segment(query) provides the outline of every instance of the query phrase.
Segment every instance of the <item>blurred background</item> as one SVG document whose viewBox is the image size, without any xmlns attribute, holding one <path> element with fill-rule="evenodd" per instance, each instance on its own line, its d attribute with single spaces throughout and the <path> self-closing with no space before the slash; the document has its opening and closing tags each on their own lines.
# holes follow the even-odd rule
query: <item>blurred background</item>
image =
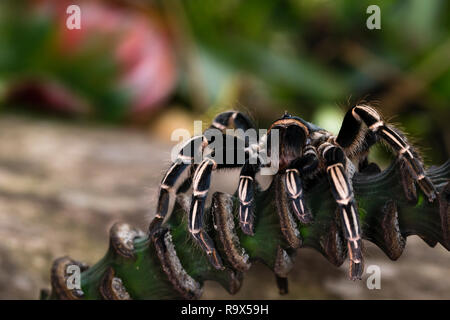
<svg viewBox="0 0 450 320">
<path fill-rule="evenodd" d="M 138 0 L 92 1 L 62 0 L 2 0 L 0 8 L 0 299 L 36 299 L 41 288 L 48 287 L 50 265 L 55 258 L 66 254 L 92 264 L 99 260 L 107 249 L 107 231 L 114 221 L 123 220 L 146 229 L 154 211 L 159 181 L 169 163 L 171 147 L 177 142 L 170 141 L 172 130 L 179 128 L 193 129 L 193 120 L 203 120 L 205 127 L 218 112 L 230 109 L 246 112 L 260 128 L 265 128 L 286 110 L 337 134 L 345 111 L 355 103 L 366 101 L 378 107 L 384 116 L 404 129 L 419 147 L 428 165 L 440 165 L 450 157 L 450 2 L 444 0 L 372 1 L 290 0 L 284 1 Z M 247 273 L 242 291 L 233 297 L 213 283 L 207 283 L 204 298 L 287 298 L 293 299 L 312 298 L 412 298 L 417 299 L 450 298 L 450 255 L 439 245 L 432 250 L 416 237 L 410 237 L 404 255 L 394 263 L 368 243 L 367 264 L 380 264 L 382 273 L 382 290 L 367 290 L 364 280 L 355 284 L 346 278 L 346 266 L 334 268 L 318 253 L 309 249 L 300 249 L 290 280 L 290 295 L 279 296 L 271 272 L 257 264 Z M 369 30 L 366 25 L 368 6 L 374 4 L 381 8 L 381 30 Z M 81 10 L 81 29 L 69 29 L 66 22 L 73 15 L 65 10 L 75 3 Z M 371 158 L 385 168 L 393 158 L 383 147 L 375 147 Z"/>
</svg>

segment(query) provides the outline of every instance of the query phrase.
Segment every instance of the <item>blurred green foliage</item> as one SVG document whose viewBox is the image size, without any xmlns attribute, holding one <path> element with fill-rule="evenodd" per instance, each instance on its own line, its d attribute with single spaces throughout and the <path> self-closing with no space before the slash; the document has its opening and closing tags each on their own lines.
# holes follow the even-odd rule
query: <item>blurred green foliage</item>
<svg viewBox="0 0 450 320">
<path fill-rule="evenodd" d="M 61 36 L 57 21 L 50 19 L 48 14 L 31 12 L 26 1 L 1 1 L 0 6 L 0 82 L 12 86 L 28 81 L 47 82 L 56 82 L 70 89 L 81 96 L 86 102 L 88 107 L 93 107 L 89 111 L 99 118 L 116 121 L 124 116 L 127 105 L 127 94 L 116 85 L 117 73 L 117 65 L 110 53 L 111 43 L 104 39 L 99 39 L 82 50 L 76 50 L 65 55 L 61 54 L 61 49 L 58 40 Z"/>
<path fill-rule="evenodd" d="M 366 0 L 288 0 L 284 1 L 194 0 L 183 1 L 171 0 L 117 0 L 123 10 L 139 10 L 158 14 L 172 36 L 178 61 L 178 85 L 167 104 L 183 106 L 197 117 L 206 114 L 210 120 L 218 111 L 234 108 L 249 112 L 261 127 L 266 126 L 286 110 L 337 133 L 345 110 L 357 102 L 367 101 L 376 105 L 387 118 L 398 123 L 422 145 L 425 158 L 434 163 L 440 163 L 449 158 L 450 134 L 448 123 L 450 119 L 450 2 L 445 0 L 416 0 L 394 1 Z M 0 92 L 10 83 L 31 75 L 55 79 L 79 93 L 94 106 L 97 117 L 101 119 L 122 119 L 130 98 L 114 84 L 118 72 L 107 43 L 98 42 L 89 50 L 69 58 L 58 55 L 52 45 L 57 33 L 53 22 L 28 15 L 17 2 L 8 1 L 0 3 Z M 381 10 L 381 30 L 369 30 L 366 26 L 367 6 L 377 4 Z M 375 158 L 386 163 L 388 159 L 387 153 L 379 149 Z M 6 2 L 17 4 L 6 7 Z"/>
<path fill-rule="evenodd" d="M 347 108 L 361 100 L 375 104 L 386 117 L 400 123 L 420 144 L 428 147 L 424 149 L 424 157 L 437 163 L 445 161 L 449 156 L 450 136 L 448 126 L 450 118 L 450 2 L 443 0 L 423 1 L 419 0 L 399 1 L 331 1 L 323 0 L 255 1 L 232 1 L 194 0 L 183 2 L 182 6 L 164 6 L 165 10 L 182 9 L 174 15 L 177 21 L 186 21 L 182 28 L 194 44 L 196 74 L 202 80 L 203 86 L 196 86 L 207 92 L 207 106 L 214 105 L 212 115 L 219 110 L 239 106 L 249 110 L 262 125 L 267 125 L 286 110 L 312 121 L 336 133 Z M 366 25 L 368 5 L 377 4 L 381 10 L 381 30 L 369 30 Z M 387 153 L 379 149 L 377 159 L 387 163 Z M 234 87 L 239 89 L 228 90 L 229 95 L 223 94 L 223 87 Z"/>
</svg>

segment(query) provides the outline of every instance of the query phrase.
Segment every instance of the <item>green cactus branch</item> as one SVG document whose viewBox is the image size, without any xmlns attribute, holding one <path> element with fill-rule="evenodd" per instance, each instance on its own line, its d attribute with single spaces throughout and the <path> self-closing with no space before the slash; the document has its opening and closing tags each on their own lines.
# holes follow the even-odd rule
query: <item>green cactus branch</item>
<svg viewBox="0 0 450 320">
<path fill-rule="evenodd" d="M 172 214 L 165 226 L 152 237 L 125 224 L 117 224 L 112 227 L 109 250 L 101 260 L 90 268 L 68 257 L 59 258 L 54 262 L 51 273 L 51 293 L 43 293 L 42 298 L 59 299 L 172 299 L 181 298 L 194 299 L 200 297 L 204 280 L 218 281 L 230 294 L 239 291 L 243 275 L 253 261 L 260 261 L 275 272 L 282 291 L 283 283 L 292 265 L 292 261 L 297 247 L 311 247 L 322 253 L 327 260 L 337 266 L 341 265 L 346 257 L 346 248 L 336 216 L 336 206 L 325 178 L 306 188 L 307 202 L 315 216 L 314 224 L 308 226 L 298 225 L 286 206 L 280 205 L 277 211 L 273 188 L 285 188 L 280 178 L 275 180 L 269 190 L 257 194 L 255 230 L 254 236 L 246 236 L 238 227 L 236 199 L 229 195 L 216 193 L 213 198 L 214 216 L 207 214 L 208 232 L 213 238 L 226 266 L 224 270 L 215 270 L 206 256 L 197 246 L 188 234 L 186 208 L 189 208 L 189 196 L 179 196 Z M 432 203 L 428 202 L 422 192 L 410 186 L 406 189 L 409 196 L 405 196 L 405 186 L 410 182 L 402 180 L 399 166 L 395 164 L 381 173 L 370 175 L 356 174 L 353 179 L 354 190 L 359 210 L 364 239 L 374 243 L 384 251 L 388 257 L 394 260 L 400 256 L 406 244 L 406 236 L 417 234 L 431 247 L 439 243 L 450 251 L 450 160 L 443 165 L 431 168 L 427 173 L 439 190 L 439 198 Z M 68 274 L 67 266 L 77 264 L 81 270 L 81 289 L 67 289 Z M 233 214 L 228 213 L 227 208 L 234 208 Z"/>
</svg>

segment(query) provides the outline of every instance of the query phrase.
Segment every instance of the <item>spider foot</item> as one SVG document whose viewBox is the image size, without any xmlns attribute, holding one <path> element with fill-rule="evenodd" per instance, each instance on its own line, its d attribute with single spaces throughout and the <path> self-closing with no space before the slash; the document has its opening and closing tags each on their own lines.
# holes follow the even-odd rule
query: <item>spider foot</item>
<svg viewBox="0 0 450 320">
<path fill-rule="evenodd" d="M 401 158 L 402 163 L 400 173 L 401 171 L 401 178 L 405 195 L 408 200 L 413 202 L 417 202 L 417 198 L 416 183 L 427 197 L 429 202 L 432 203 L 437 197 L 438 193 L 434 185 L 428 176 L 424 172 L 422 167 L 419 167 L 420 163 L 415 159 L 409 159 Z"/>
<path fill-rule="evenodd" d="M 296 198 L 298 199 L 290 199 L 290 206 L 292 210 L 296 215 L 300 223 L 307 225 L 312 223 L 314 219 L 310 211 L 306 206 L 305 201 L 302 199 Z"/>
<path fill-rule="evenodd" d="M 364 269 L 364 264 L 362 261 L 358 263 L 353 261 L 350 261 L 349 276 L 352 281 L 361 280 Z"/>
<path fill-rule="evenodd" d="M 242 222 L 244 223 L 240 223 L 240 227 L 243 233 L 247 235 L 252 236 L 254 235 L 253 226 L 253 225 L 248 222 Z"/>
<path fill-rule="evenodd" d="M 214 267 L 215 269 L 220 270 L 224 270 L 225 268 L 219 255 L 217 251 L 214 246 L 214 244 L 212 240 L 205 232 L 201 231 L 197 233 L 191 233 L 193 237 L 207 255 L 208 258 L 210 262 Z"/>
<path fill-rule="evenodd" d="M 427 196 L 429 202 L 433 202 L 437 197 L 438 193 L 435 187 L 429 178 L 428 176 L 422 175 L 423 176 L 419 176 L 417 182 L 419 186 L 422 190 Z"/>
<path fill-rule="evenodd" d="M 348 239 L 348 248 L 350 263 L 349 271 L 349 275 L 350 279 L 354 281 L 357 280 L 361 280 L 364 269 L 364 265 L 362 253 L 362 242 L 361 238 L 351 240 L 353 239 Z"/>
<path fill-rule="evenodd" d="M 281 295 L 285 295 L 289 293 L 288 286 L 288 280 L 286 277 L 282 277 L 276 276 L 276 283 L 279 290 L 279 294 Z"/>
</svg>

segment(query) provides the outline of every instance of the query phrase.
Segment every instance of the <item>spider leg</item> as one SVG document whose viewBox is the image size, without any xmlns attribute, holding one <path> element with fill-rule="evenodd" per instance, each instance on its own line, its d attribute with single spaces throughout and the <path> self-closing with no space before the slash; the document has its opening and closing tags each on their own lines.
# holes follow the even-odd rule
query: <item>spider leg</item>
<svg viewBox="0 0 450 320">
<path fill-rule="evenodd" d="M 301 175 L 306 175 L 314 171 L 318 167 L 319 161 L 314 147 L 308 146 L 305 150 L 305 152 L 303 156 L 291 162 L 291 163 L 286 170 L 285 179 L 284 179 L 289 201 L 291 208 L 295 213 L 300 222 L 304 224 L 308 224 L 313 220 L 313 216 L 307 207 L 304 197 Z"/>
<path fill-rule="evenodd" d="M 360 105 L 349 110 L 345 116 L 341 129 L 335 141 L 351 154 L 356 154 L 361 152 L 364 148 L 363 142 L 361 138 L 361 124 L 364 123 L 376 138 L 380 138 L 387 143 L 396 154 L 406 170 L 402 170 L 402 174 L 407 175 L 416 182 L 428 198 L 429 202 L 433 202 L 437 195 L 437 191 L 430 179 L 426 176 L 422 161 L 418 153 L 413 146 L 408 143 L 406 137 L 397 129 L 385 123 L 379 114 L 374 108 L 364 105 Z"/>
<path fill-rule="evenodd" d="M 167 171 L 160 185 L 156 214 L 149 227 L 150 234 L 152 233 L 160 227 L 164 221 L 169 211 L 171 200 L 170 194 L 177 181 L 182 174 L 188 167 L 193 167 L 189 164 L 193 162 L 195 152 L 200 150 L 196 150 L 200 146 L 202 151 L 208 146 L 209 142 L 204 135 L 201 136 L 193 137 L 183 148 L 177 158 Z M 223 133 L 228 128 L 233 127 L 245 130 L 254 127 L 251 121 L 242 113 L 235 111 L 227 111 L 216 116 L 209 129 L 218 129 Z M 181 184 L 176 193 L 178 194 L 187 191 L 191 185 L 192 181 L 191 173 Z"/>
<path fill-rule="evenodd" d="M 347 241 L 348 250 L 350 262 L 350 266 L 349 275 L 352 280 L 361 279 L 364 267 L 363 264 L 361 231 L 358 212 L 349 178 L 346 173 L 346 157 L 342 149 L 329 143 L 324 143 L 319 147 L 319 151 L 325 161 L 327 174 L 330 184 L 332 193 L 338 205 L 341 219 L 344 231 L 344 235 Z"/>
<path fill-rule="evenodd" d="M 200 146 L 204 141 L 204 136 L 197 136 L 188 141 L 182 149 L 175 160 L 167 171 L 161 182 L 159 192 L 156 215 L 150 224 L 149 229 L 150 234 L 153 234 L 162 224 L 168 214 L 171 200 L 170 195 L 172 190 L 179 178 L 186 169 L 186 168 L 191 167 L 191 163 L 194 158 L 193 154 L 195 151 L 196 147 Z"/>
<path fill-rule="evenodd" d="M 235 128 L 246 130 L 254 127 L 252 121 L 246 116 L 242 113 L 237 111 L 227 111 L 221 113 L 215 117 L 212 123 L 210 128 L 215 128 L 221 130 L 222 132 L 228 128 L 234 127 Z"/>
<path fill-rule="evenodd" d="M 225 175 L 230 176 L 234 170 L 239 170 L 243 165 L 236 162 L 238 151 L 235 147 L 239 139 L 236 137 L 232 137 L 234 142 L 232 147 L 226 144 L 227 136 L 224 134 L 223 145 L 215 146 L 209 155 L 207 155 L 194 172 L 192 180 L 192 188 L 193 192 L 188 222 L 189 231 L 200 246 L 205 251 L 214 267 L 217 269 L 223 269 L 224 267 L 212 240 L 207 234 L 203 228 L 204 220 L 204 213 L 209 191 L 211 186 L 212 174 L 215 170 L 216 179 L 218 174 L 225 173 Z M 228 182 L 218 188 L 217 184 L 224 181 L 216 181 L 215 185 L 213 185 L 211 191 L 215 190 L 221 192 L 227 192 L 226 188 L 235 191 L 237 186 L 231 185 Z M 234 159 L 230 164 L 224 161 L 230 153 Z M 249 156 L 245 152 L 245 157 Z"/>
<path fill-rule="evenodd" d="M 211 175 L 212 171 L 218 166 L 212 159 L 205 158 L 195 171 L 193 179 L 193 193 L 189 215 L 188 224 L 189 231 L 193 237 L 204 251 L 206 252 L 210 261 L 216 269 L 224 269 L 222 261 L 216 249 L 212 240 L 204 230 L 203 227 L 203 223 L 205 203 L 210 185 Z"/>
<path fill-rule="evenodd" d="M 259 169 L 259 165 L 251 164 L 247 161 L 242 168 L 240 173 L 238 189 L 239 207 L 239 215 L 240 227 L 243 232 L 248 235 L 253 235 L 254 217 L 254 197 L 255 179 L 255 175 Z"/>
<path fill-rule="evenodd" d="M 249 270 L 251 264 L 249 260 L 249 256 L 239 242 L 239 239 L 237 235 L 234 220 L 234 207 L 233 196 L 230 194 L 220 192 L 216 192 L 213 196 L 211 206 L 211 213 L 214 218 L 214 222 L 217 227 L 216 229 L 218 237 L 222 245 L 223 251 L 226 256 L 227 260 L 231 265 L 235 269 L 242 272 Z"/>
</svg>

